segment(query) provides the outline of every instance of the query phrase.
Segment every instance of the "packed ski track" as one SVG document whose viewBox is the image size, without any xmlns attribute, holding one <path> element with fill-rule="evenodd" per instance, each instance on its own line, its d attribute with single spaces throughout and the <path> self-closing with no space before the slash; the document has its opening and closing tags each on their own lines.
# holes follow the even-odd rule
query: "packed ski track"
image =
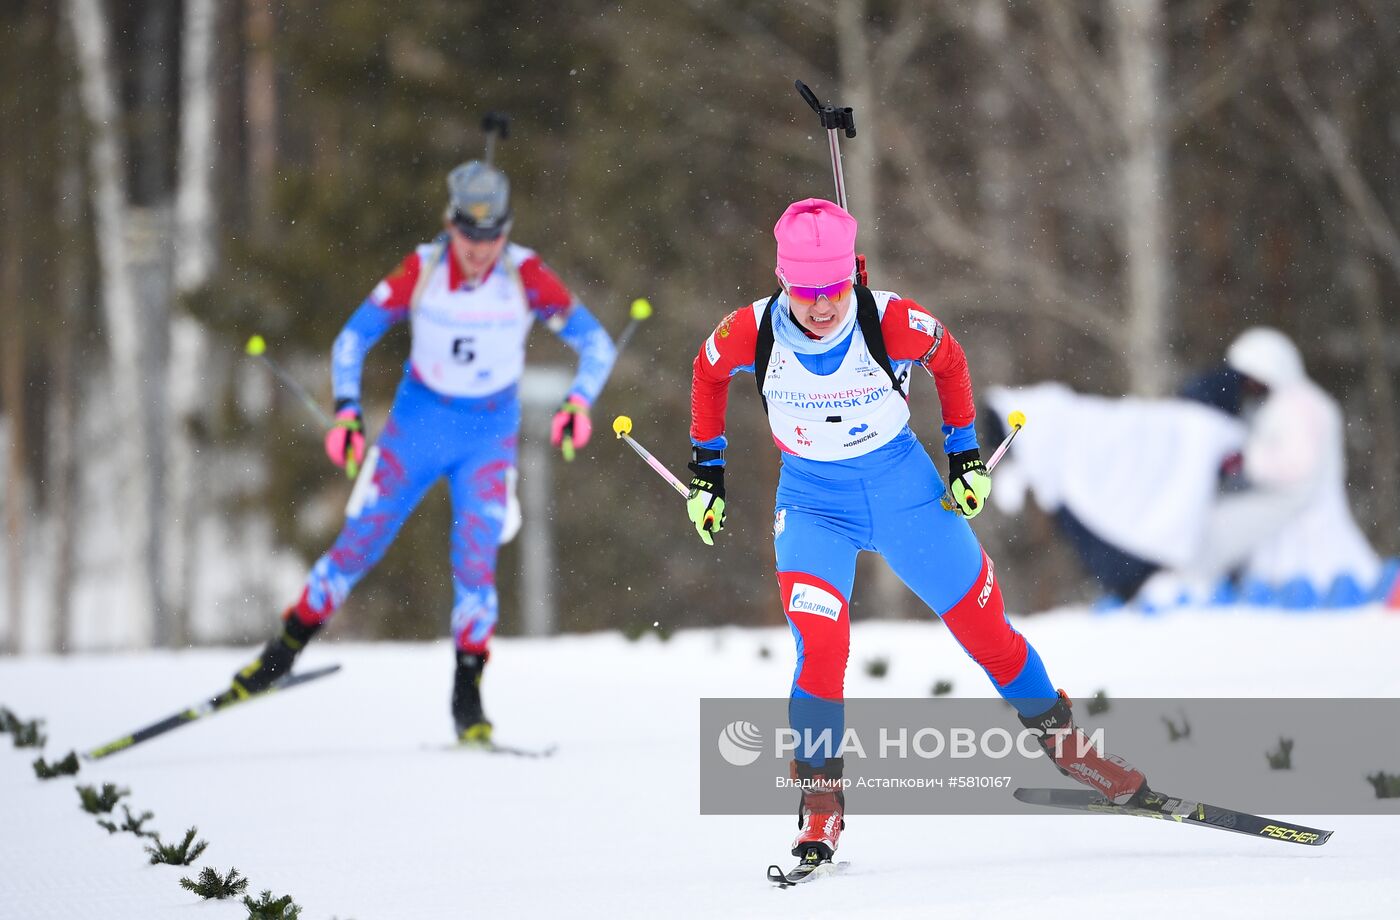
<svg viewBox="0 0 1400 920">
<path fill-rule="evenodd" d="M 341 674 L 228 711 L 102 761 L 84 764 L 78 776 L 39 782 L 30 765 L 36 754 L 0 739 L 0 918 L 244 918 L 237 901 L 201 901 L 177 883 L 206 865 L 247 875 L 252 893 L 292 894 L 307 920 L 422 920 L 466 917 L 1003 917 L 1058 916 L 1238 918 L 1274 916 L 1393 917 L 1400 817 L 1309 816 L 1337 833 L 1324 848 L 1297 847 L 1153 821 L 1076 815 L 898 817 L 851 815 L 838 858 L 852 863 L 842 875 L 781 891 L 764 880 L 768 864 L 791 865 L 792 816 L 701 816 L 698 809 L 698 699 L 708 696 L 784 696 L 791 678 L 792 650 L 788 630 L 724 628 L 630 642 L 616 634 L 497 640 L 484 692 L 502 744 L 559 748 L 553 757 L 534 759 L 449 750 L 450 645 L 314 642 L 297 667 L 341 662 Z M 1105 687 L 1112 696 L 1400 696 L 1400 615 L 1381 611 L 1303 616 L 1240 609 L 1148 617 L 1067 610 L 1015 621 L 1037 645 L 1056 683 L 1081 698 Z M 9 659 L 0 665 L 0 703 L 22 718 L 45 718 L 50 760 L 100 744 L 217 692 L 250 650 L 225 649 Z M 985 677 L 937 623 L 861 623 L 854 626 L 848 696 L 927 696 L 935 679 L 952 680 L 957 695 L 991 696 Z M 192 867 L 152 866 L 135 836 L 110 835 L 80 808 L 74 786 L 105 782 L 128 787 L 131 810 L 155 813 L 149 825 L 170 842 L 192 825 L 211 845 Z M 875 656 L 890 660 L 887 677 L 871 678 L 862 664 Z M 1046 786 L 1066 783 L 1047 766 Z M 1172 790 L 1206 799 L 1209 790 Z"/>
</svg>

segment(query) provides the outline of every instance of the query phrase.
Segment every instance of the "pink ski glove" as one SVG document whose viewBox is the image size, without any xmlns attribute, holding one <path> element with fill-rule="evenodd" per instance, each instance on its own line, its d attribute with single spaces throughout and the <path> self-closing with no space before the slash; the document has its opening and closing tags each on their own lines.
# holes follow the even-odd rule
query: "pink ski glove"
<svg viewBox="0 0 1400 920">
<path fill-rule="evenodd" d="M 562 449 L 562 453 L 566 462 L 572 462 L 576 448 L 580 448 L 586 445 L 591 436 L 591 421 L 588 413 L 590 406 L 589 401 L 578 395 L 570 395 L 555 414 L 551 424 L 551 444 Z"/>
<path fill-rule="evenodd" d="M 365 452 L 364 425 L 362 415 L 358 408 L 352 405 L 341 409 L 336 413 L 334 426 L 326 433 L 324 445 L 327 455 L 336 466 L 344 468 L 348 477 L 352 479 L 357 477 Z"/>
</svg>

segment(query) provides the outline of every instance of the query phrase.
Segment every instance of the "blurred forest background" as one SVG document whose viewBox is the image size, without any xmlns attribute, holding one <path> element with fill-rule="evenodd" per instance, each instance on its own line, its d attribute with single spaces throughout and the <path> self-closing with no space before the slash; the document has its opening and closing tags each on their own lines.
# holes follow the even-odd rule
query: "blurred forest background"
<svg viewBox="0 0 1400 920">
<path fill-rule="evenodd" d="M 43 651 L 242 640 L 263 635 L 338 528 L 349 484 L 324 458 L 317 424 L 241 347 L 252 333 L 329 407 L 329 344 L 354 307 L 411 247 L 438 232 L 448 169 L 481 153 L 480 116 L 493 108 L 514 118 L 496 159 L 515 184 L 515 240 L 535 248 L 616 335 L 637 295 L 657 308 L 623 356 L 594 414 L 600 434 L 573 465 L 554 464 L 549 481 L 559 627 L 570 630 L 780 622 L 769 541 L 777 460 L 750 377 L 735 384 L 730 417 L 729 529 L 714 550 L 699 544 L 673 494 L 606 432 L 613 414 L 630 414 L 637 438 L 677 471 L 686 463 L 690 359 L 723 314 L 773 289 L 771 225 L 789 200 L 832 193 L 827 141 L 792 80 L 855 110 L 858 137 L 842 142 L 847 183 L 873 282 L 925 303 L 966 345 L 976 386 L 1062 380 L 1085 392 L 1162 394 L 1213 363 L 1243 327 L 1272 323 L 1295 337 L 1312 374 L 1346 410 L 1351 492 L 1360 523 L 1382 554 L 1400 552 L 1400 415 L 1396 406 L 1400 272 L 1400 5 L 1386 0 L 829 0 L 624 0 L 547 4 L 348 0 L 9 0 L 0 6 L 0 410 L 5 541 L 0 639 L 8 650 Z M 339 636 L 426 638 L 447 633 L 447 495 L 431 495 L 332 627 Z M 1032 611 L 1093 595 L 1045 519 L 989 513 L 976 526 L 1004 572 L 1011 610 Z M 408 347 L 401 327 L 370 355 L 365 406 L 372 430 L 383 422 Z M 857 584 L 854 616 L 925 616 L 916 600 L 872 565 Z M 502 633 L 520 629 L 520 541 L 501 554 Z M 914 385 L 915 427 L 938 456 L 936 395 L 928 380 Z M 530 362 L 573 367 L 573 355 L 542 329 L 532 335 Z"/>
</svg>

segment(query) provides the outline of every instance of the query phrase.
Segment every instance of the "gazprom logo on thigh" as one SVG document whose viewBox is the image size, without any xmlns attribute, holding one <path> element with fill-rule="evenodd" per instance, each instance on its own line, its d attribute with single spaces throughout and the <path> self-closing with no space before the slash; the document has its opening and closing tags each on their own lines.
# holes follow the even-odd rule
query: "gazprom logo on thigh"
<svg viewBox="0 0 1400 920">
<path fill-rule="evenodd" d="M 835 620 L 839 619 L 843 604 L 838 597 L 818 586 L 797 582 L 793 587 L 788 609 L 788 613 L 809 613 Z"/>
</svg>

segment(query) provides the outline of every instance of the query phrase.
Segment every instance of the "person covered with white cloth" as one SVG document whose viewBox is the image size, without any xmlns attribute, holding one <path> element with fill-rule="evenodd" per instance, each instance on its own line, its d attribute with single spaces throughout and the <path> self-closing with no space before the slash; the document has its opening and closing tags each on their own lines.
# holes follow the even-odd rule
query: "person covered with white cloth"
<svg viewBox="0 0 1400 920">
<path fill-rule="evenodd" d="M 1299 350 L 1287 336 L 1274 328 L 1256 327 L 1246 331 L 1229 346 L 1226 364 L 1245 376 L 1248 388 L 1261 398 L 1244 410 L 1249 433 L 1243 449 L 1243 473 L 1248 490 L 1222 496 L 1211 512 L 1203 543 L 1183 571 L 1198 578 L 1215 579 L 1240 567 L 1246 596 L 1273 597 L 1293 606 L 1330 599 L 1360 601 L 1376 587 L 1382 571 L 1381 561 L 1351 515 L 1347 493 L 1343 414 L 1337 402 L 1307 375 Z"/>
<path fill-rule="evenodd" d="M 1244 398 L 1239 417 L 1192 399 L 1113 398 L 1080 394 L 1061 384 L 1047 383 L 1020 389 L 992 388 L 988 397 L 999 413 L 1017 407 L 1038 421 L 1019 435 L 1015 452 L 999 469 L 1000 488 L 994 499 L 1005 512 L 1018 511 L 1027 493 L 1069 533 L 1088 566 L 1111 593 L 1155 605 L 1185 597 L 1201 600 L 1218 595 L 1226 579 L 1238 573 L 1247 599 L 1296 606 L 1360 603 L 1377 589 L 1382 565 L 1350 514 L 1346 494 L 1342 415 L 1337 403 L 1307 376 L 1298 350 L 1281 331 L 1260 327 L 1245 331 L 1228 349 L 1226 365 L 1243 380 Z"/>
<path fill-rule="evenodd" d="M 1192 400 L 1102 396 L 1078 393 L 1063 383 L 1047 382 L 1021 388 L 993 387 L 987 392 L 994 418 L 1019 409 L 1034 421 L 1019 433 L 1015 445 L 998 466 L 998 488 L 991 497 L 1003 513 L 1019 513 L 1028 494 L 1040 509 L 1053 517 L 1062 534 L 1109 597 L 1130 600 L 1156 571 L 1188 567 L 1204 539 L 1208 518 L 1217 497 L 1220 469 L 1242 450 L 1246 433 L 1242 422 L 1227 413 Z"/>
</svg>

